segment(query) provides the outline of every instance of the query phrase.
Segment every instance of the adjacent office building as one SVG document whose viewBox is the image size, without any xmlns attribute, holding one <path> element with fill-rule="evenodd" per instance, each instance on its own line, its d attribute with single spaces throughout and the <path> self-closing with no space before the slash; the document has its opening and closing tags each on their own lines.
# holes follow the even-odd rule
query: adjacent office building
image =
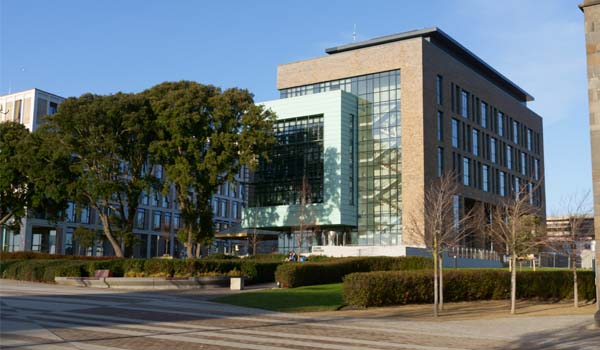
<svg viewBox="0 0 600 350">
<path fill-rule="evenodd" d="M 2 251 L 19 251 L 24 250 L 51 253 L 100 256 L 114 254 L 109 243 L 104 240 L 99 240 L 91 247 L 84 251 L 72 238 L 76 227 L 81 226 L 101 230 L 101 224 L 94 210 L 88 207 L 76 208 L 75 204 L 70 201 L 65 213 L 64 221 L 57 222 L 46 220 L 44 213 L 29 213 L 22 221 L 19 233 L 2 228 Z M 143 193 L 136 216 L 134 233 L 137 235 L 138 241 L 133 250 L 133 255 L 139 257 L 149 257 L 167 255 L 179 256 L 184 247 L 175 240 L 175 233 L 183 225 L 175 200 L 175 194 L 172 189 L 166 196 L 152 191 Z M 0 96 L 0 122 L 11 121 L 22 123 L 31 131 L 36 130 L 43 122 L 43 117 L 56 113 L 59 105 L 65 98 L 37 89 L 24 91 Z M 235 178 L 234 182 L 220 186 L 211 203 L 213 210 L 215 228 L 217 232 L 239 224 L 241 219 L 241 211 L 246 202 L 247 195 L 246 184 L 249 172 L 244 168 Z M 233 250 L 226 241 L 216 240 L 212 251 L 229 252 Z M 155 166 L 152 170 L 160 180 L 163 176 L 162 166 Z"/>
<path fill-rule="evenodd" d="M 279 251 L 295 250 L 319 252 L 330 255 L 406 255 L 408 249 L 425 247 L 424 237 L 408 233 L 407 224 L 414 222 L 423 225 L 423 194 L 430 183 L 445 172 L 452 171 L 460 177 L 460 193 L 455 198 L 455 215 L 460 215 L 478 203 L 493 205 L 524 187 L 529 190 L 531 203 L 545 214 L 543 130 L 542 118 L 526 106 L 533 97 L 437 27 L 387 36 L 327 49 L 326 56 L 285 64 L 278 66 L 277 87 L 280 92 L 280 99 L 263 103 L 277 113 L 276 132 L 279 142 L 271 154 L 270 162 L 262 161 L 251 185 L 249 207 L 244 210 L 242 226 L 280 231 Z M 466 249 L 493 250 L 491 242 L 483 237 L 470 237 L 463 242 Z"/>
</svg>

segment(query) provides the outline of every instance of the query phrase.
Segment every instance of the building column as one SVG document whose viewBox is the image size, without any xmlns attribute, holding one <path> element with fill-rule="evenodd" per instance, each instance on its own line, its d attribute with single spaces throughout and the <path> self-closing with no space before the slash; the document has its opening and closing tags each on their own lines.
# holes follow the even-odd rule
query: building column
<svg viewBox="0 0 600 350">
<path fill-rule="evenodd" d="M 580 7 L 584 13 L 587 61 L 588 85 L 590 133 L 592 157 L 592 171 L 594 207 L 594 226 L 596 242 L 595 250 L 596 262 L 596 304 L 597 308 L 596 317 L 596 322 L 600 327 L 600 0 L 584 0 Z"/>
</svg>

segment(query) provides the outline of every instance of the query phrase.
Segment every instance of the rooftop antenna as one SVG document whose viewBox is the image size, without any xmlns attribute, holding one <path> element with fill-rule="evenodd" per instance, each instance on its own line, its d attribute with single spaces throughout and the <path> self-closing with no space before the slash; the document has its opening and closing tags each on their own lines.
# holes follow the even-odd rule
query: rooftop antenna
<svg viewBox="0 0 600 350">
<path fill-rule="evenodd" d="M 354 28 L 352 36 L 353 36 L 353 42 L 356 42 L 356 24 L 354 24 Z"/>
</svg>

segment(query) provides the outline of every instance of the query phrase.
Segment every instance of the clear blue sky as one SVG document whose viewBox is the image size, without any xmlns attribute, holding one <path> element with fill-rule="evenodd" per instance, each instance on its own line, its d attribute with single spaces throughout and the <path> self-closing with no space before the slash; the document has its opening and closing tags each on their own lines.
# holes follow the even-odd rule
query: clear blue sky
<svg viewBox="0 0 600 350">
<path fill-rule="evenodd" d="M 583 15 L 577 7 L 580 0 L 509 0 L 499 1 L 467 0 L 447 1 L 209 1 L 61 1 L 0 0 L 0 94 L 37 87 L 63 96 L 73 96 L 88 92 L 103 94 L 120 91 L 137 92 L 163 81 L 185 79 L 227 87 L 237 86 L 251 89 L 258 101 L 278 98 L 275 84 L 277 64 L 324 55 L 324 48 L 351 42 L 353 25 L 357 25 L 358 40 L 432 26 L 438 26 L 535 97 L 529 107 L 544 117 L 548 214 L 559 213 L 562 200 L 571 193 L 591 190 L 591 173 Z"/>
</svg>

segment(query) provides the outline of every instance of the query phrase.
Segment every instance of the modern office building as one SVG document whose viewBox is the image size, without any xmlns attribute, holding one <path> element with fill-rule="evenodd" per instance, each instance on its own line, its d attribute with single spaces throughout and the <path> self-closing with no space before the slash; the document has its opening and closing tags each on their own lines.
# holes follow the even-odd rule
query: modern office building
<svg viewBox="0 0 600 350">
<path fill-rule="evenodd" d="M 277 87 L 280 92 L 280 99 L 263 103 L 277 113 L 276 133 L 280 142 L 272 153 L 270 162 L 262 161 L 251 186 L 249 208 L 244 211 L 242 226 L 281 231 L 279 249 L 320 252 L 329 255 L 406 255 L 408 249 L 425 247 L 424 238 L 407 229 L 409 221 L 423 226 L 424 192 L 433 179 L 450 170 L 460 176 L 460 193 L 455 198 L 455 212 L 457 216 L 479 203 L 495 204 L 524 187 L 531 191 L 531 202 L 545 215 L 543 132 L 542 118 L 526 106 L 533 97 L 438 28 L 401 33 L 326 49 L 326 56 L 285 64 L 278 66 Z M 492 249 L 491 241 L 474 236 L 464 241 L 464 249 Z"/>
<path fill-rule="evenodd" d="M 584 12 L 588 79 L 589 114 L 592 160 L 592 175 L 594 196 L 594 212 L 596 247 L 596 277 L 597 295 L 596 300 L 600 300 L 600 189 L 600 0 L 584 0 L 579 8 Z M 597 318 L 600 326 L 600 302 L 597 302 L 598 311 Z"/>
<path fill-rule="evenodd" d="M 85 207 L 77 209 L 74 203 L 69 203 L 65 215 L 65 221 L 58 222 L 47 220 L 43 213 L 30 213 L 22 220 L 20 232 L 14 232 L 2 227 L 2 251 L 19 251 L 23 250 L 62 254 L 89 255 L 101 256 L 114 254 L 108 241 L 100 240 L 84 252 L 73 239 L 74 230 L 79 226 L 100 230 L 101 223 L 93 209 Z M 175 239 L 176 230 L 182 227 L 180 213 L 176 205 L 174 192 L 172 189 L 167 195 L 151 192 L 142 195 L 136 218 L 134 233 L 138 235 L 138 243 L 134 246 L 132 254 L 137 257 L 152 257 L 166 254 L 177 256 L 184 249 Z M 59 105 L 65 98 L 37 89 L 32 89 L 11 94 L 0 96 L 0 122 L 13 121 L 24 124 L 30 131 L 34 131 L 42 124 L 44 116 L 56 113 Z M 215 228 L 217 232 L 239 224 L 241 220 L 241 211 L 247 201 L 246 184 L 249 172 L 244 168 L 235 178 L 234 182 L 221 185 L 212 200 Z M 212 251 L 227 252 L 233 251 L 226 241 L 216 240 Z M 162 168 L 156 165 L 152 170 L 158 178 L 162 178 Z"/>
</svg>

